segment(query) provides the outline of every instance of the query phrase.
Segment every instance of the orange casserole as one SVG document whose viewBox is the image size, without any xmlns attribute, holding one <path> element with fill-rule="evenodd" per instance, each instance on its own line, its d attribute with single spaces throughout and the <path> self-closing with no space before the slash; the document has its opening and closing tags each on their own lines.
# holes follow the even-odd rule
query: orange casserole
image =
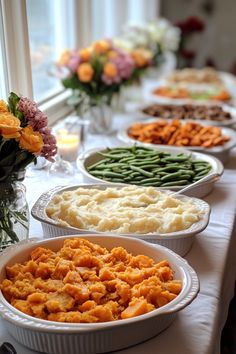
<svg viewBox="0 0 236 354">
<path fill-rule="evenodd" d="M 157 263 L 146 255 L 132 255 L 120 246 L 109 250 L 82 238 L 65 239 L 62 249 L 56 252 L 46 248 L 38 247 L 33 250 L 28 261 L 6 267 L 7 278 L 3 280 L 0 286 L 4 296 L 11 305 L 28 315 L 46 320 L 62 322 L 83 323 L 90 323 L 103 322 L 130 318 L 141 315 L 160 307 L 175 299 L 182 289 L 181 281 L 173 279 L 173 272 L 167 260 L 161 260 Z"/>
</svg>

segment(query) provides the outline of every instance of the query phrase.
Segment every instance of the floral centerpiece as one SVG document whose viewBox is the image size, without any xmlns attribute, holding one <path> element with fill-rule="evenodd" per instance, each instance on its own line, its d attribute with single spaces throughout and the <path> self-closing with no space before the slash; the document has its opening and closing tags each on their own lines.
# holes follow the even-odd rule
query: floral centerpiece
<svg viewBox="0 0 236 354">
<path fill-rule="evenodd" d="M 0 99 L 0 250 L 9 243 L 19 242 L 21 229 L 25 230 L 25 235 L 27 235 L 28 229 L 28 210 L 26 201 L 24 197 L 25 193 L 25 189 L 23 185 L 17 182 L 24 180 L 24 173 L 26 166 L 32 162 L 36 162 L 37 156 L 42 156 L 51 161 L 57 150 L 55 138 L 48 127 L 47 117 L 38 108 L 36 103 L 25 97 L 20 97 L 14 93 L 10 93 L 7 103 Z"/>
<path fill-rule="evenodd" d="M 131 77 L 134 70 L 134 61 L 126 52 L 114 46 L 111 40 L 101 40 L 96 42 L 90 47 L 79 50 L 67 50 L 63 52 L 57 64 L 58 69 L 62 72 L 62 83 L 64 87 L 74 90 L 69 102 L 74 105 L 80 115 L 89 110 L 92 131 L 100 133 L 109 131 L 111 124 L 111 117 L 107 117 L 105 113 L 110 112 L 111 103 L 114 94 L 119 92 L 122 85 L 126 83 Z M 83 113 L 80 112 L 82 107 Z"/>
<path fill-rule="evenodd" d="M 153 67 L 158 67 L 162 64 L 165 59 L 165 54 L 169 52 L 173 52 L 177 50 L 179 45 L 180 37 L 180 30 L 176 27 L 171 24 L 168 20 L 164 19 L 159 19 L 152 22 L 141 24 L 129 24 L 125 26 L 121 39 L 127 43 L 125 47 L 129 47 L 133 49 L 138 49 L 142 48 L 151 53 L 151 63 Z"/>
</svg>

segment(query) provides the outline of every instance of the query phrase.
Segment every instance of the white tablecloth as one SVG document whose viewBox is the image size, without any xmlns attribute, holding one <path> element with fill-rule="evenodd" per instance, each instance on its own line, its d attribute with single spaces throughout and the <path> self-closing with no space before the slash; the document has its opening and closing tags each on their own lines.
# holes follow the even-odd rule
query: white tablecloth
<svg viewBox="0 0 236 354">
<path fill-rule="evenodd" d="M 236 151 L 233 151 L 229 162 L 222 178 L 215 186 L 213 192 L 204 199 L 211 205 L 212 210 L 209 224 L 206 230 L 198 235 L 191 250 L 186 257 L 191 266 L 196 270 L 200 279 L 200 292 L 196 299 L 185 309 L 178 313 L 177 317 L 170 327 L 154 338 L 134 347 L 119 351 L 120 354 L 173 354 L 220 354 L 220 334 L 226 320 L 229 303 L 233 295 L 236 271 L 236 258 L 233 253 L 236 248 L 236 233 L 234 229 L 234 223 L 236 207 Z M 27 198 L 31 207 L 41 193 L 57 185 L 74 184 L 84 182 L 81 174 L 77 171 L 73 177 L 61 178 L 48 175 L 47 171 L 41 170 L 33 173 L 29 172 L 25 182 L 27 189 Z M 109 137 L 97 136 L 89 136 L 86 143 L 86 148 L 97 146 L 114 146 L 120 144 L 114 134 Z M 19 344 L 14 340 L 4 327 L 4 322 L 0 319 L 0 342 L 9 341 L 15 346 L 18 354 L 33 354 L 33 352 Z M 40 223 L 31 218 L 30 235 L 43 237 Z M 116 128 L 128 122 L 132 117 L 122 116 L 113 121 Z"/>
</svg>

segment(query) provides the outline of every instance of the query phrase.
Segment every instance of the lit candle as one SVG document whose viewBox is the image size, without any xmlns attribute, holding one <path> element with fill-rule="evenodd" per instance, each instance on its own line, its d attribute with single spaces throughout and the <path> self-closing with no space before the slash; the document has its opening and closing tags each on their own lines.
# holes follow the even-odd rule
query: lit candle
<svg viewBox="0 0 236 354">
<path fill-rule="evenodd" d="M 57 141 L 58 153 L 61 157 L 63 159 L 67 161 L 75 161 L 77 157 L 78 153 L 79 145 L 79 138 L 78 134 L 72 133 L 68 133 L 68 131 L 64 129 L 60 129 L 62 130 L 57 131 Z"/>
</svg>

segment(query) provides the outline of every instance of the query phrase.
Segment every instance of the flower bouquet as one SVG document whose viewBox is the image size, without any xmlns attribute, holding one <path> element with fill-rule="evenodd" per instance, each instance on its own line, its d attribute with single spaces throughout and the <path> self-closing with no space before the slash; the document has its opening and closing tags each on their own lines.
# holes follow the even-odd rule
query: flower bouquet
<svg viewBox="0 0 236 354">
<path fill-rule="evenodd" d="M 86 111 L 90 119 L 90 131 L 97 133 L 109 132 L 111 125 L 111 103 L 115 93 L 119 93 L 121 86 L 125 84 L 132 76 L 134 69 L 134 62 L 130 55 L 114 46 L 111 40 L 101 40 L 96 42 L 90 47 L 75 51 L 67 50 L 63 52 L 57 64 L 58 68 L 66 76 L 62 78 L 63 87 L 73 89 L 73 94 L 68 102 L 74 105 L 79 115 L 83 116 Z"/>
<path fill-rule="evenodd" d="M 126 43 L 130 43 L 125 46 L 135 49 L 142 49 L 150 52 L 150 65 L 155 68 L 159 68 L 166 60 L 168 53 L 176 51 L 178 47 L 180 39 L 180 30 L 165 19 L 157 19 L 159 20 L 143 24 L 131 25 L 133 24 L 127 25 L 124 29 L 123 34 L 121 37 Z"/>
<path fill-rule="evenodd" d="M 0 99 L 0 250 L 5 247 L 8 243 L 16 243 L 21 237 L 22 232 L 26 238 L 28 231 L 28 210 L 27 203 L 25 199 L 25 187 L 20 183 L 24 178 L 24 173 L 26 166 L 32 162 L 36 162 L 37 156 L 42 156 L 51 161 L 57 150 L 56 145 L 56 140 L 48 127 L 47 117 L 38 109 L 36 103 L 26 98 L 17 96 L 15 93 L 10 93 L 7 103 Z"/>
</svg>

